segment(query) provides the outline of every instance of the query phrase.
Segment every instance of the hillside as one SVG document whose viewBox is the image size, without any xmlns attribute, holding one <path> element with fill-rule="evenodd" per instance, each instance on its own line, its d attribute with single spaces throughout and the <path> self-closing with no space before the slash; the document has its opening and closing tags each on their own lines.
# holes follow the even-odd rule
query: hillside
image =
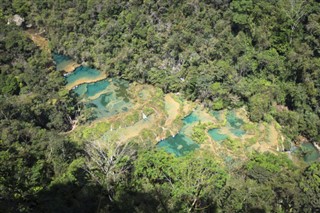
<svg viewBox="0 0 320 213">
<path fill-rule="evenodd" d="M 0 212 L 320 212 L 320 165 L 319 161 L 320 129 L 320 4 L 317 0 L 288 0 L 272 1 L 250 0 L 190 1 L 136 0 L 42 1 L 2 0 L 0 13 Z"/>
</svg>

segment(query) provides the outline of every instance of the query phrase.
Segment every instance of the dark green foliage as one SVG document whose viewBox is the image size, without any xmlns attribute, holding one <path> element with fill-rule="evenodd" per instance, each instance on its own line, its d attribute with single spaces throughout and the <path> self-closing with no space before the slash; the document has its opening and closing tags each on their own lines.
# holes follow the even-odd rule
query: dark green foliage
<svg viewBox="0 0 320 213">
<path fill-rule="evenodd" d="M 4 15 L 11 15 L 12 11 L 23 14 L 28 21 L 39 28 L 45 28 L 54 50 L 72 56 L 80 62 L 85 61 L 113 75 L 119 75 L 130 80 L 151 83 L 160 87 L 166 92 L 183 91 L 191 100 L 200 99 L 208 106 L 217 109 L 230 106 L 239 106 L 244 103 L 248 104 L 251 119 L 255 121 L 268 120 L 271 114 L 278 114 L 273 111 L 272 105 L 286 105 L 290 110 L 299 112 L 304 120 L 305 126 L 309 127 L 313 121 L 319 122 L 319 58 L 318 25 L 319 3 L 313 0 L 307 1 L 296 0 L 266 1 L 255 0 L 227 1 L 206 1 L 190 3 L 179 1 L 170 2 L 158 1 L 111 1 L 104 3 L 94 0 L 87 3 L 78 1 L 74 5 L 68 2 L 46 1 L 46 3 L 35 1 L 26 3 L 19 1 L 14 1 L 11 8 L 10 3 L 4 3 Z M 306 128 L 299 128 L 297 133 L 313 139 L 318 128 L 309 133 Z M 19 92 L 11 78 L 4 92 L 12 94 Z M 6 43 L 6 48 L 17 46 L 21 39 L 16 39 L 18 35 L 11 35 L 13 39 Z M 219 83 L 219 87 L 212 89 L 213 83 Z M 290 127 L 291 123 L 282 123 L 285 128 Z M 261 84 L 256 81 L 269 82 Z"/>
<path fill-rule="evenodd" d="M 52 60 L 38 49 L 22 30 L 14 26 L 5 24 L 3 20 L 0 20 L 1 24 L 0 35 L 0 175 L 0 212 L 32 212 L 39 209 L 39 204 L 45 191 L 51 190 L 50 186 L 55 178 L 64 176 L 74 159 L 80 154 L 79 149 L 59 132 L 70 129 L 72 116 L 73 118 L 75 100 L 62 90 L 65 83 L 62 74 L 54 71 Z M 21 11 L 26 9 L 22 1 L 14 1 L 17 7 L 23 7 Z"/>
<path fill-rule="evenodd" d="M 315 141 L 319 140 L 320 126 L 320 41 L 320 5 L 318 0 L 295 0 L 265 1 L 261 0 L 175 1 L 136 0 L 42 1 L 5 0 L 0 2 L 0 174 L 0 212 L 183 212 L 190 211 L 213 212 L 218 209 L 222 212 L 319 212 L 319 163 L 315 163 L 306 168 L 296 168 L 286 157 L 269 154 L 254 154 L 237 169 L 226 168 L 204 153 L 177 158 L 161 151 L 148 150 L 140 147 L 138 155 L 127 160 L 132 166 L 114 182 L 109 180 L 101 184 L 84 169 L 83 149 L 76 147 L 61 132 L 69 130 L 75 114 L 76 99 L 63 89 L 65 81 L 61 73 L 56 72 L 51 58 L 36 47 L 26 35 L 21 28 L 5 22 L 15 14 L 23 16 L 28 23 L 45 32 L 53 51 L 71 56 L 79 62 L 85 62 L 109 73 L 133 81 L 153 84 L 168 92 L 183 92 L 186 97 L 192 100 L 199 100 L 212 109 L 219 109 L 244 105 L 248 106 L 249 118 L 254 121 L 269 121 L 271 117 L 277 119 L 288 139 L 295 140 L 301 135 Z M 117 172 L 122 165 L 113 157 L 111 163 Z M 202 140 L 206 140 L 199 127 L 196 136 Z M 97 176 L 105 177 L 103 172 L 95 170 Z"/>
<path fill-rule="evenodd" d="M 254 154 L 250 157 L 249 161 L 245 163 L 245 168 L 234 172 L 232 177 L 222 191 L 218 203 L 224 212 L 310 212 L 318 212 L 320 207 L 318 200 L 319 191 L 317 193 L 319 178 L 319 164 L 315 163 L 309 167 L 304 171 L 295 167 L 291 161 L 284 155 L 277 156 L 268 152 L 263 154 Z"/>
<path fill-rule="evenodd" d="M 34 207 L 37 201 L 38 194 L 47 188 L 55 176 L 60 176 L 76 156 L 77 148 L 56 133 L 35 127 L 31 124 L 16 120 L 4 121 L 0 121 L 0 159 L 1 163 L 0 170 L 1 175 L 0 182 L 0 193 L 2 198 L 0 202 L 0 210 L 14 211 L 30 212 Z"/>
<path fill-rule="evenodd" d="M 188 156 L 177 158 L 161 150 L 142 153 L 136 161 L 134 174 L 137 185 L 141 191 L 149 194 L 158 200 L 158 211 L 165 212 L 175 212 L 180 211 L 184 212 L 189 211 L 196 211 L 204 208 L 208 210 L 208 211 L 214 209 L 214 201 L 225 184 L 227 179 L 227 173 L 213 160 L 211 156 L 205 154 L 200 157 L 195 154 Z"/>
<path fill-rule="evenodd" d="M 320 209 L 320 190 L 319 192 L 320 186 L 320 164 L 318 163 L 313 163 L 307 168 L 305 170 L 302 174 L 302 179 L 300 183 L 299 182 L 299 186 L 304 193 L 305 193 L 307 198 L 306 209 L 310 210 L 313 212 L 319 211 Z"/>
<path fill-rule="evenodd" d="M 17 119 L 28 122 L 47 129 L 55 129 L 60 131 L 70 129 L 70 123 L 73 116 L 75 103 L 74 99 L 60 91 L 66 82 L 60 72 L 54 72 L 53 62 L 47 55 L 43 53 L 28 39 L 26 35 L 22 30 L 10 25 L 3 25 L 0 32 L 1 36 L 0 41 L 1 46 L 0 53 L 0 100 L 1 98 L 0 107 L 1 111 L 0 116 L 1 119 Z"/>
<path fill-rule="evenodd" d="M 8 75 L 8 76 L 2 74 L 1 76 L 0 74 L 0 85 L 2 85 L 1 91 L 0 94 L 9 95 L 15 95 L 19 94 L 20 88 L 19 89 L 19 84 L 16 78 L 12 76 Z"/>
</svg>

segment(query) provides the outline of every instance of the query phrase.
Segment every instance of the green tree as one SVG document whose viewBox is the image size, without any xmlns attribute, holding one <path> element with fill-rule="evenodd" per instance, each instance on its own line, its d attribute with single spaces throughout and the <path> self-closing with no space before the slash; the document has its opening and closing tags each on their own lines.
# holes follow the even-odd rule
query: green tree
<svg viewBox="0 0 320 213">
<path fill-rule="evenodd" d="M 184 157 L 176 158 L 171 155 L 164 152 L 164 151 L 154 151 L 141 153 L 135 163 L 135 180 L 140 186 L 143 191 L 155 191 L 160 204 L 164 211 L 175 211 L 179 210 L 186 211 L 195 211 L 201 209 L 210 209 L 214 208 L 214 200 L 215 200 L 219 190 L 223 187 L 227 179 L 227 176 L 224 170 L 209 156 L 205 154 L 202 156 L 191 155 Z M 184 201 L 180 202 L 182 198 Z"/>
</svg>

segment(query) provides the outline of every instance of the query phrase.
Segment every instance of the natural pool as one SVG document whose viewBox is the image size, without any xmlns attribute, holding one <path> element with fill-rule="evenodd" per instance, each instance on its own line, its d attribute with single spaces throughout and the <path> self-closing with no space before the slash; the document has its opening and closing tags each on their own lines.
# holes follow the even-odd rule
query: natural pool
<svg viewBox="0 0 320 213">
<path fill-rule="evenodd" d="M 187 116 L 183 119 L 183 126 L 178 134 L 174 136 L 171 136 L 161 141 L 157 144 L 157 147 L 163 148 L 168 152 L 173 154 L 177 156 L 181 156 L 186 155 L 186 154 L 199 148 L 200 146 L 187 136 L 185 130 L 189 127 L 194 123 L 201 120 L 199 118 L 194 111 L 192 113 Z"/>
<path fill-rule="evenodd" d="M 128 111 L 128 109 L 132 107 L 127 93 L 117 91 L 128 90 L 128 84 L 122 80 L 116 79 L 111 82 L 107 79 L 96 82 L 87 84 L 88 83 L 82 84 L 75 88 L 75 92 L 79 95 L 84 97 L 84 102 L 88 108 L 93 109 L 95 117 L 99 118 L 108 117 L 119 113 Z M 112 87 L 110 90 L 109 87 L 112 83 Z"/>
<path fill-rule="evenodd" d="M 60 71 L 64 70 L 65 67 L 69 64 L 73 62 L 73 60 L 69 57 L 64 55 L 58 54 L 53 54 L 53 60 L 55 61 L 57 70 Z"/>
<path fill-rule="evenodd" d="M 211 114 L 218 120 L 222 119 L 221 118 L 221 114 L 220 116 L 221 113 L 218 111 L 211 111 Z"/>
<path fill-rule="evenodd" d="M 199 117 L 193 112 L 187 116 L 183 119 L 184 124 L 189 124 L 193 123 L 197 121 L 200 121 Z"/>
<path fill-rule="evenodd" d="M 244 122 L 244 121 L 236 116 L 236 115 L 233 111 L 229 111 L 226 115 L 226 125 L 227 126 L 223 127 L 225 131 L 230 132 L 230 134 L 232 134 L 237 137 L 241 137 L 247 132 L 242 129 Z M 220 142 L 228 138 L 228 135 L 220 133 L 221 129 L 222 128 L 215 128 L 210 130 L 209 129 L 208 133 L 212 139 L 218 142 Z M 221 113 L 218 111 L 212 111 L 211 114 L 218 120 L 222 119 L 221 118 Z"/>
<path fill-rule="evenodd" d="M 127 90 L 129 86 L 129 82 L 124 80 L 116 79 L 107 79 L 99 80 L 104 75 L 98 70 L 84 66 L 79 66 L 70 74 L 66 76 L 68 84 L 74 86 L 74 92 L 84 99 L 83 101 L 87 107 L 92 109 L 96 118 L 108 117 L 120 113 L 128 111 L 132 106 Z M 174 137 L 168 137 L 167 139 L 160 141 L 157 145 L 157 147 L 163 148 L 168 152 L 175 154 L 177 156 L 182 156 L 201 147 L 188 137 L 192 128 L 195 123 L 204 120 L 201 116 L 199 118 L 199 112 L 193 112 L 183 119 L 183 126 L 178 134 Z M 215 128 L 208 131 L 209 136 L 214 140 L 220 143 L 231 135 L 238 137 L 242 137 L 246 132 L 242 129 L 244 121 L 236 116 L 236 115 L 233 111 L 229 111 L 226 115 L 226 125 L 223 130 L 224 134 L 221 133 L 221 128 Z M 311 162 L 319 160 L 320 154 L 312 144 L 303 144 L 300 148 L 300 152 L 306 162 Z M 72 63 L 76 64 L 69 57 L 57 54 L 53 54 L 53 58 L 57 65 L 57 70 L 63 70 Z M 212 111 L 211 114 L 216 120 L 221 120 L 221 111 Z M 88 81 L 91 81 L 100 80 L 93 83 L 82 83 Z M 207 122 L 206 118 L 204 122 Z"/>
<path fill-rule="evenodd" d="M 236 114 L 232 111 L 230 112 L 228 112 L 226 117 L 227 121 L 227 125 L 229 126 L 230 132 L 234 134 L 235 136 L 239 137 L 243 136 L 246 132 L 242 129 L 241 129 L 244 123 L 244 121 L 236 116 Z"/>
<path fill-rule="evenodd" d="M 203 121 L 208 122 L 208 117 L 204 117 L 203 111 L 197 109 L 183 119 L 183 126 L 180 131 L 179 134 L 174 137 L 170 137 L 158 143 L 158 147 L 164 147 L 167 151 L 176 155 L 176 156 L 180 156 L 193 150 L 199 148 L 199 145 L 190 139 L 187 135 L 190 135 L 192 132 L 192 128 L 195 123 Z M 219 143 L 228 138 L 232 134 L 236 136 L 236 137 L 240 137 L 246 133 L 245 131 L 241 129 L 244 123 L 242 119 L 238 118 L 234 112 L 232 110 L 226 114 L 226 122 L 227 122 L 225 126 L 221 128 L 215 128 L 208 130 L 208 135 L 215 141 Z M 221 120 L 221 112 L 217 111 L 214 111 L 209 114 L 217 120 Z M 221 132 L 222 128 L 229 133 L 227 134 L 222 134 Z M 188 130 L 189 134 L 185 135 Z M 191 128 L 191 133 L 189 132 Z"/>
<path fill-rule="evenodd" d="M 79 86 L 75 87 L 73 91 L 78 95 L 81 97 L 85 95 L 87 91 L 87 84 L 80 84 L 82 85 L 77 85 Z"/>
<path fill-rule="evenodd" d="M 172 136 L 164 140 L 160 141 L 157 145 L 157 147 L 163 148 L 168 152 L 176 155 L 177 156 L 182 156 L 187 154 L 192 151 L 199 148 L 200 146 L 188 137 L 182 133 L 180 133 L 172 137 Z"/>
<path fill-rule="evenodd" d="M 81 84 L 77 86 L 74 88 L 74 92 L 80 96 L 84 96 L 89 98 L 94 96 L 104 91 L 110 84 L 109 80 L 107 79 L 105 79 L 100 81 L 92 83 L 87 83 Z"/>
<path fill-rule="evenodd" d="M 316 148 L 310 143 L 305 143 L 300 146 L 300 151 L 303 157 L 304 161 L 309 162 L 311 162 L 316 161 L 320 159 L 320 154 Z"/>
<path fill-rule="evenodd" d="M 93 109 L 94 117 L 98 118 L 107 117 L 126 111 L 133 106 L 131 105 L 127 91 L 130 83 L 124 80 L 116 79 L 106 79 L 100 80 L 96 82 L 90 83 L 82 83 L 82 81 L 94 80 L 99 78 L 103 75 L 99 70 L 84 66 L 79 66 L 70 74 L 66 76 L 67 85 L 74 85 L 73 91 L 81 97 L 82 97 L 86 107 Z M 62 55 L 57 54 L 53 54 L 53 58 L 57 65 L 57 70 L 63 70 L 63 67 L 73 62 L 70 58 Z M 109 87 L 112 83 L 112 87 L 110 90 Z"/>
<path fill-rule="evenodd" d="M 220 133 L 219 131 L 221 130 L 218 128 L 214 128 L 216 129 L 212 129 L 208 131 L 208 133 L 212 139 L 218 142 L 222 141 L 228 138 L 228 136 Z"/>
<path fill-rule="evenodd" d="M 96 118 L 108 117 L 119 113 L 128 111 L 132 107 L 127 90 L 129 86 L 129 82 L 124 80 L 116 79 L 106 79 L 91 83 L 82 83 L 88 80 L 92 80 L 97 79 L 101 76 L 101 72 L 99 70 L 84 66 L 79 66 L 70 74 L 66 76 L 68 84 L 74 86 L 74 92 L 84 99 L 83 100 L 87 108 L 92 108 Z M 157 146 L 164 148 L 169 152 L 174 154 L 177 156 L 181 156 L 200 147 L 199 145 L 193 141 L 186 135 L 185 131 L 196 122 L 201 120 L 197 113 L 193 112 L 183 119 L 184 124 L 180 132 L 176 136 L 168 138 L 159 142 Z M 58 70 L 63 70 L 63 67 L 72 62 L 70 58 L 62 55 L 54 54 L 54 60 L 56 61 Z M 219 129 L 213 129 L 208 132 L 215 140 L 219 141 L 224 140 L 227 136 L 219 133 Z M 219 115 L 219 111 L 215 113 L 216 119 Z"/>
<path fill-rule="evenodd" d="M 71 85 L 80 80 L 94 80 L 98 78 L 98 77 L 102 75 L 102 74 L 99 70 L 84 66 L 80 66 L 74 70 L 71 74 L 67 75 L 66 79 L 67 81 L 67 86 L 70 85 Z"/>
</svg>

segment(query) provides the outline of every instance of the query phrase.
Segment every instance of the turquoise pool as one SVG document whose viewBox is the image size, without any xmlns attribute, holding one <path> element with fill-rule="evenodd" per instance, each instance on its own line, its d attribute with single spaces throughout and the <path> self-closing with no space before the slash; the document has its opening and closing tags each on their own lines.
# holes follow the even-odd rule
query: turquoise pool
<svg viewBox="0 0 320 213">
<path fill-rule="evenodd" d="M 220 112 L 221 111 L 211 111 L 211 114 L 218 120 L 220 120 L 221 119 Z"/>
<path fill-rule="evenodd" d="M 221 130 L 218 128 L 214 128 L 216 129 L 212 129 L 208 131 L 208 133 L 212 139 L 218 142 L 220 142 L 228 138 L 228 136 L 220 133 L 219 131 Z"/>
<path fill-rule="evenodd" d="M 227 123 L 230 127 L 230 132 L 234 134 L 235 136 L 240 137 L 244 135 L 247 132 L 243 130 L 242 127 L 244 123 L 245 122 L 241 119 L 237 117 L 235 113 L 231 111 L 232 112 L 228 112 L 226 117 L 227 119 Z"/>
<path fill-rule="evenodd" d="M 99 70 L 88 67 L 83 66 L 79 66 L 81 67 L 76 68 L 71 74 L 67 75 L 66 80 L 67 78 L 67 85 L 76 82 L 77 80 L 84 79 L 95 79 L 101 75 L 101 72 Z"/>
<path fill-rule="evenodd" d="M 310 143 L 305 143 L 301 145 L 300 150 L 301 153 L 303 157 L 304 161 L 309 162 L 311 162 L 316 161 L 320 159 L 320 154 L 316 148 Z"/>
<path fill-rule="evenodd" d="M 66 65 L 72 62 L 72 59 L 70 57 L 63 55 L 59 54 L 55 54 L 54 52 L 53 57 L 53 59 L 56 63 L 57 67 L 55 68 L 59 71 L 62 71 Z"/>
<path fill-rule="evenodd" d="M 193 112 L 187 116 L 183 119 L 184 124 L 190 124 L 200 120 L 198 116 Z"/>
<path fill-rule="evenodd" d="M 187 154 L 190 152 L 195 150 L 199 148 L 199 145 L 193 141 L 188 137 L 181 133 L 179 133 L 174 137 L 170 137 L 164 140 L 160 141 L 157 145 L 157 147 L 162 148 L 163 148 L 168 152 L 173 154 L 177 156 L 182 156 Z"/>
<path fill-rule="evenodd" d="M 91 83 L 87 84 L 87 88 L 86 95 L 90 97 L 94 96 L 99 93 L 106 89 L 110 84 L 110 83 L 106 78 L 105 80 L 97 81 L 99 82 Z"/>
</svg>

